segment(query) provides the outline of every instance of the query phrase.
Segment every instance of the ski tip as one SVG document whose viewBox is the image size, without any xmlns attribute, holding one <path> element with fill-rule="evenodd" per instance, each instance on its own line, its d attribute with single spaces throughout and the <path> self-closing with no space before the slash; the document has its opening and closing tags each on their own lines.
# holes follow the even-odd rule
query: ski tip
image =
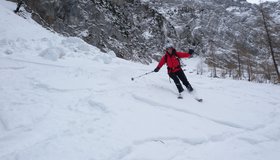
<svg viewBox="0 0 280 160">
<path fill-rule="evenodd" d="M 195 99 L 199 102 L 203 102 L 203 99 Z"/>
</svg>

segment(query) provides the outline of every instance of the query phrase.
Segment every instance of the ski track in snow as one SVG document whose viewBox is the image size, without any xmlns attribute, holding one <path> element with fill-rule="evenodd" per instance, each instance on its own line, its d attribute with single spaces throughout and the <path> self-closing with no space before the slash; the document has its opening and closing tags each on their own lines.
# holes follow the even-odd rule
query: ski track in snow
<svg viewBox="0 0 280 160">
<path fill-rule="evenodd" d="M 137 100 L 142 103 L 146 103 L 146 104 L 154 107 L 163 108 L 170 110 L 176 111 L 177 112 L 181 112 L 189 115 L 196 116 L 196 117 L 205 119 L 210 121 L 216 123 L 223 125 L 234 128 L 244 130 L 244 131 L 255 130 L 262 128 L 264 128 L 264 125 L 257 126 L 253 128 L 248 128 L 238 124 L 236 124 L 232 122 L 219 120 L 207 117 L 194 112 L 189 111 L 186 109 L 182 109 L 167 105 L 157 102 L 147 98 L 131 94 Z"/>
<path fill-rule="evenodd" d="M 63 109 L 66 110 L 89 117 L 93 116 L 96 118 L 91 118 L 93 123 L 101 120 L 103 116 L 110 114 L 116 114 L 118 111 L 110 109 L 111 104 L 105 101 L 97 100 L 100 98 L 104 98 L 104 96 L 131 97 L 132 101 L 137 101 L 135 103 L 146 108 L 150 107 L 167 113 L 174 112 L 178 112 L 183 114 L 186 116 L 191 116 L 197 119 L 201 119 L 223 126 L 227 128 L 232 128 L 238 131 L 231 133 L 227 133 L 215 134 L 206 138 L 192 138 L 171 136 L 163 137 L 165 136 L 152 137 L 141 140 L 134 140 L 126 147 L 118 149 L 117 153 L 113 154 L 111 159 L 117 159 L 124 160 L 129 159 L 134 156 L 134 151 L 138 152 L 138 150 L 147 146 L 154 146 L 161 148 L 169 144 L 172 146 L 180 144 L 182 146 L 179 150 L 184 153 L 184 148 L 187 148 L 191 146 L 195 147 L 209 143 L 218 143 L 232 139 L 248 132 L 253 132 L 265 128 L 267 125 L 256 126 L 252 128 L 228 121 L 214 119 L 187 109 L 188 108 L 195 104 L 198 107 L 206 105 L 204 104 L 200 104 L 186 95 L 184 96 L 188 101 L 192 101 L 191 105 L 186 106 L 182 108 L 184 106 L 175 106 L 162 103 L 160 101 L 149 98 L 141 94 L 145 88 L 140 90 L 142 84 L 137 84 L 135 88 L 140 87 L 139 89 L 140 93 L 134 92 L 134 89 L 127 87 L 121 92 L 120 90 L 124 88 L 116 85 L 123 82 L 122 80 L 118 80 L 109 85 L 105 82 L 102 82 L 97 79 L 97 84 L 98 88 L 105 86 L 105 89 L 85 88 L 78 87 L 72 88 L 67 86 L 59 86 L 59 88 L 53 87 L 48 83 L 42 82 L 38 78 L 30 75 L 24 78 L 30 82 L 30 87 L 42 94 L 69 94 L 73 93 L 79 95 L 77 93 L 81 92 L 83 96 L 76 97 L 73 103 Z M 16 157 L 20 158 L 22 155 L 17 153 L 28 152 L 34 148 L 39 147 L 45 144 L 49 144 L 67 136 L 68 135 L 71 137 L 85 134 L 93 134 L 95 129 L 86 128 L 88 129 L 82 129 L 85 131 L 73 133 L 77 131 L 69 130 L 59 131 L 58 133 L 50 135 L 45 138 L 38 138 L 36 142 L 31 143 L 27 146 L 19 147 L 16 152 L 16 154 L 12 152 L 5 154 L 5 157 Z M 77 77 L 83 76 L 87 77 L 87 69 L 71 67 L 64 70 L 59 70 L 59 75 L 72 75 L 81 74 Z M 164 87 L 159 87 L 154 85 L 150 85 L 158 92 L 159 91 L 167 92 L 167 94 L 175 95 L 173 91 Z M 260 141 L 248 138 L 241 137 L 242 138 L 238 138 L 251 144 L 255 144 L 263 142 L 268 142 L 269 140 Z M 28 130 L 24 132 L 32 132 L 27 128 L 33 128 L 37 125 L 34 123 L 33 125 L 23 128 L 16 132 Z M 46 120 L 51 111 L 48 111 L 49 112 L 42 116 L 37 119 Z M 23 68 L 28 71 L 32 67 L 27 65 Z M 51 67 L 55 67 L 57 66 L 45 65 L 42 68 Z M 54 102 L 59 97 L 52 97 Z M 171 157 L 176 156 L 173 152 Z M 277 118 L 278 113 L 273 116 Z M 53 110 L 53 106 L 48 110 Z M 129 108 L 125 107 L 123 109 L 127 110 Z M 5 124 L 2 119 L 1 120 L 2 124 Z M 42 122 L 36 121 L 37 124 Z M 78 123 L 74 121 L 70 123 Z M 178 101 L 175 96 L 174 99 Z"/>
<path fill-rule="evenodd" d="M 174 84 L 169 81 L 164 67 L 158 72 L 131 81 L 131 77 L 135 77 L 154 69 L 156 63 L 147 66 L 122 60 L 111 55 L 102 53 L 94 47 L 88 45 L 76 38 L 68 38 L 57 35 L 43 29 L 29 18 L 23 19 L 13 13 L 15 3 L 0 1 L 0 21 L 7 27 L 0 26 L 0 30 L 4 36 L 0 38 L 0 135 L 0 160 L 24 160 L 28 159 L 45 160 L 59 160 L 63 159 L 72 160 L 171 160 L 210 160 L 214 159 L 243 160 L 252 160 L 263 159 L 276 160 L 280 155 L 280 113 L 279 86 L 267 84 L 260 84 L 222 79 L 215 79 L 190 73 L 186 73 L 189 80 L 197 92 L 197 96 L 204 99 L 203 103 L 199 103 L 190 95 L 184 92 L 184 99 L 178 100 L 176 96 L 177 92 Z M 191 70 L 195 70 L 198 59 L 192 59 L 187 62 Z M 17 28 L 20 22 L 23 27 Z M 12 28 L 7 26 L 16 26 Z"/>
</svg>

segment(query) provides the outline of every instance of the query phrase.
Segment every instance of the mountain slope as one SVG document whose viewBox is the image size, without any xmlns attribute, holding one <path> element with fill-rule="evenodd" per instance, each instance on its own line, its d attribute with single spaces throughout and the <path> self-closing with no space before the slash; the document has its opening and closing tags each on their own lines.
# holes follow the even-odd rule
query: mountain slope
<svg viewBox="0 0 280 160">
<path fill-rule="evenodd" d="M 0 47 L 0 142 L 0 160 L 24 160 L 28 159 L 45 160 L 78 160 L 82 159 L 91 160 L 166 160 L 170 159 L 179 160 L 193 159 L 206 160 L 218 159 L 239 160 L 249 160 L 264 159 L 275 160 L 279 159 L 280 137 L 280 93 L 279 86 L 267 84 L 257 84 L 241 81 L 213 79 L 195 74 L 195 67 L 200 63 L 200 59 L 189 59 L 185 61 L 187 65 L 187 76 L 199 95 L 204 98 L 204 103 L 198 103 L 186 92 L 183 100 L 177 100 L 175 84 L 169 82 L 165 68 L 161 69 L 159 73 L 153 73 L 144 77 L 130 81 L 132 77 L 154 70 L 156 63 L 147 66 L 126 61 L 115 57 L 113 53 L 109 54 L 103 54 L 97 49 L 74 37 L 67 38 L 44 29 L 30 19 L 23 19 L 12 12 L 16 4 L 0 1 L 0 7 Z"/>
</svg>

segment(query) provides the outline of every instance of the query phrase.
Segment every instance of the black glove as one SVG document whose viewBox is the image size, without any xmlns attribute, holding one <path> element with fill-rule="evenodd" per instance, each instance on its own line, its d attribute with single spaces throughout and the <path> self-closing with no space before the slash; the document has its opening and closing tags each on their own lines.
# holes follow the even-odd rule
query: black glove
<svg viewBox="0 0 280 160">
<path fill-rule="evenodd" d="M 158 67 L 154 69 L 154 72 L 157 72 L 161 69 L 159 68 Z"/>
<path fill-rule="evenodd" d="M 192 55 L 194 52 L 194 50 L 193 49 L 189 49 L 189 52 L 188 53 Z"/>
</svg>

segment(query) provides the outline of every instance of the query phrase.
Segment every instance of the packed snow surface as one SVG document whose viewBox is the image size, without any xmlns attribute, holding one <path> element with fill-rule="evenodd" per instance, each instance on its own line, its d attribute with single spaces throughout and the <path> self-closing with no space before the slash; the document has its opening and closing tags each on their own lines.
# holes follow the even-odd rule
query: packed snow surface
<svg viewBox="0 0 280 160">
<path fill-rule="evenodd" d="M 200 58 L 194 58 L 184 61 L 187 65 L 185 72 L 197 95 L 205 100 L 201 103 L 197 102 L 190 93 L 184 92 L 184 99 L 177 99 L 177 92 L 174 82 L 170 83 L 164 67 L 157 73 L 152 73 L 139 78 L 135 77 L 151 71 L 156 67 L 157 63 L 146 65 L 130 62 L 115 57 L 113 53 L 103 54 L 95 47 L 89 45 L 78 38 L 72 37 L 64 37 L 43 28 L 28 17 L 23 18 L 13 13 L 16 4 L 1 0 L 0 5 L 0 120 L 0 160 L 279 160 L 280 154 L 280 87 L 272 84 L 260 84 L 224 79 L 213 79 L 203 75 L 196 75 L 195 69 L 200 62 Z"/>
</svg>

